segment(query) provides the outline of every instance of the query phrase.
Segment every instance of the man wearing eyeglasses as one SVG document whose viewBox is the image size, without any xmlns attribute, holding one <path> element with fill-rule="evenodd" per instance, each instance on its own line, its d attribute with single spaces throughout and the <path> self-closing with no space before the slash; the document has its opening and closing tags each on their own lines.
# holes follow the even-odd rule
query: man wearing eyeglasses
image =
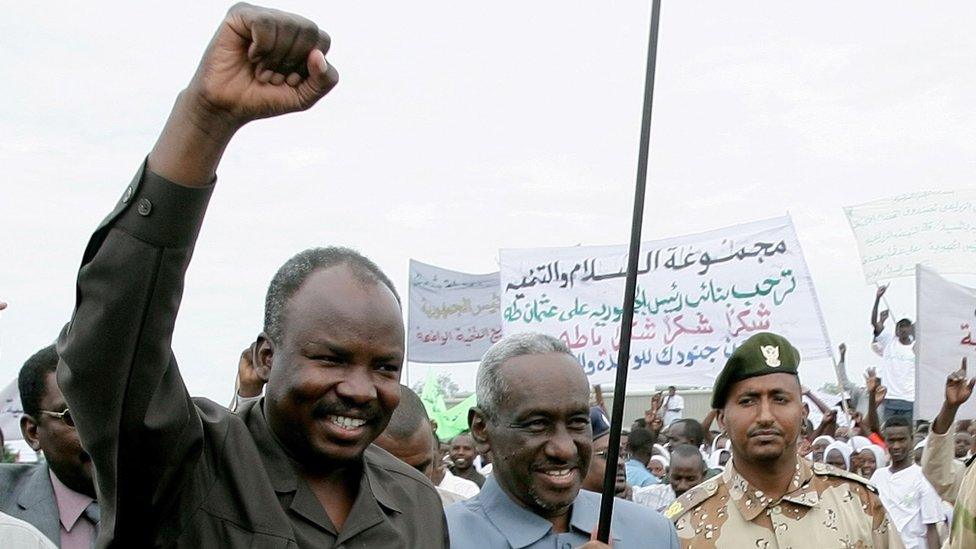
<svg viewBox="0 0 976 549">
<path fill-rule="evenodd" d="M 0 511 L 31 524 L 63 549 L 89 549 L 96 535 L 99 517 L 90 456 L 82 447 L 63 395 L 54 378 L 59 356 L 52 344 L 37 352 L 25 362 L 17 379 L 24 412 L 20 424 L 24 439 L 34 451 L 43 453 L 44 461 L 36 464 L 0 464 Z"/>
</svg>

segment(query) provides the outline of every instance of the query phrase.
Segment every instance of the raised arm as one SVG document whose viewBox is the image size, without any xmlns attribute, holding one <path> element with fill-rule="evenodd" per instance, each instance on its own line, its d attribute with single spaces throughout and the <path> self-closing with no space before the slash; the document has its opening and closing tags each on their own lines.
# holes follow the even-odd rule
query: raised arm
<svg viewBox="0 0 976 549">
<path fill-rule="evenodd" d="M 183 279 L 209 201 L 216 168 L 224 149 L 237 129 L 250 120 L 308 108 L 336 84 L 336 73 L 323 61 L 329 38 L 309 21 L 286 13 L 240 4 L 230 10 L 209 45 L 188 87 L 181 93 L 151 154 L 112 212 L 93 234 L 85 251 L 77 281 L 75 311 L 60 337 L 58 377 L 82 441 L 95 465 L 101 516 L 101 541 L 112 540 L 119 546 L 147 546 L 154 542 L 146 538 L 154 531 L 156 511 L 176 505 L 201 456 L 203 431 L 199 417 L 183 383 L 170 344 L 182 294 Z"/>
<path fill-rule="evenodd" d="M 923 473 L 940 497 L 951 503 L 955 503 L 965 469 L 954 460 L 954 434 L 952 428 L 959 407 L 967 401 L 972 394 L 976 378 L 967 379 L 967 360 L 963 358 L 960 369 L 950 374 L 946 380 L 945 397 L 942 407 L 932 424 L 926 440 L 926 445 L 923 451 L 922 466 Z"/>
<path fill-rule="evenodd" d="M 865 375 L 865 389 L 868 399 L 867 419 L 868 437 L 872 433 L 881 433 L 881 425 L 877 409 L 879 405 L 883 400 L 886 393 L 886 389 L 881 382 L 882 380 L 877 376 L 874 368 L 867 368 Z"/>
<path fill-rule="evenodd" d="M 874 301 L 871 313 L 871 323 L 875 337 L 881 334 L 884 328 L 884 323 L 888 315 L 888 311 L 886 310 L 879 315 L 880 302 L 886 292 L 888 285 L 882 285 L 877 288 L 875 301 Z"/>
</svg>

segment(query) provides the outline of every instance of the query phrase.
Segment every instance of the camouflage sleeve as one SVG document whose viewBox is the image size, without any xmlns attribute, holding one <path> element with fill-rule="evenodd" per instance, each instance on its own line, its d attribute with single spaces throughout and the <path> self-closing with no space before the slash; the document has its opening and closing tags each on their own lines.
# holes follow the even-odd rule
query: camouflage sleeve
<svg viewBox="0 0 976 549">
<path fill-rule="evenodd" d="M 924 476 L 935 489 L 941 498 L 950 503 L 954 504 L 958 495 L 964 469 L 954 458 L 954 432 L 950 429 L 948 433 L 938 434 L 931 430 L 927 436 L 921 464 Z"/>
</svg>

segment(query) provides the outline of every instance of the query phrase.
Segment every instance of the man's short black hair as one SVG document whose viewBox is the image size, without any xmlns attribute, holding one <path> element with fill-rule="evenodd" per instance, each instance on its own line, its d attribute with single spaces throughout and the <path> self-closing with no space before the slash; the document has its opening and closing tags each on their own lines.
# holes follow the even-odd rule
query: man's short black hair
<svg viewBox="0 0 976 549">
<path fill-rule="evenodd" d="M 693 440 L 696 446 L 701 446 L 704 440 L 705 436 L 704 428 L 700 422 L 691 418 L 684 418 L 673 421 L 671 425 L 671 430 L 676 425 L 685 423 L 687 436 Z"/>
<path fill-rule="evenodd" d="M 689 444 L 680 444 L 671 449 L 670 455 L 671 463 L 673 464 L 676 458 L 697 458 L 703 471 L 707 470 L 707 465 L 699 449 Z"/>
<path fill-rule="evenodd" d="M 411 437 L 422 427 L 425 422 L 429 422 L 429 418 L 425 408 L 419 396 L 405 385 L 400 385 L 401 394 L 400 401 L 392 416 L 390 421 L 384 432 L 395 440 L 405 440 Z"/>
<path fill-rule="evenodd" d="M 908 429 L 910 434 L 914 433 L 913 432 L 912 425 L 908 418 L 903 416 L 897 415 L 893 416 L 886 420 L 882 428 L 882 431 L 889 428 L 894 427 L 904 427 Z"/>
<path fill-rule="evenodd" d="M 19 372 L 18 385 L 23 411 L 28 415 L 36 419 L 41 408 L 41 402 L 45 395 L 46 389 L 46 375 L 56 372 L 59 358 L 54 343 L 38 351 L 26 361 Z"/>
<path fill-rule="evenodd" d="M 902 318 L 896 323 L 896 327 L 911 327 L 913 323 L 910 319 L 906 318 Z"/>
<path fill-rule="evenodd" d="M 345 264 L 365 283 L 381 283 L 391 290 L 399 304 L 400 298 L 392 282 L 374 262 L 352 249 L 333 246 L 307 249 L 297 254 L 284 263 L 275 274 L 269 285 L 265 300 L 264 333 L 276 344 L 281 342 L 284 309 L 287 302 L 298 290 L 310 274 L 319 270 Z"/>
<path fill-rule="evenodd" d="M 628 450 L 633 454 L 650 455 L 656 442 L 655 435 L 647 429 L 640 428 L 631 431 L 627 443 Z"/>
</svg>

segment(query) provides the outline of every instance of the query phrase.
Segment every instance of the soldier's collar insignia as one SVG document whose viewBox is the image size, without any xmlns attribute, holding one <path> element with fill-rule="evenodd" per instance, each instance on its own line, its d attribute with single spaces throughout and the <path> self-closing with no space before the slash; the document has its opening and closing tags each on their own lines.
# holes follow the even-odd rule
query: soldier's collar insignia
<svg viewBox="0 0 976 549">
<path fill-rule="evenodd" d="M 775 368 L 780 366 L 781 362 L 779 358 L 780 350 L 778 346 L 770 345 L 761 346 L 761 351 L 765 359 L 765 362 L 767 366 Z"/>
<path fill-rule="evenodd" d="M 666 518 L 671 519 L 680 514 L 683 510 L 683 504 L 679 501 L 674 501 L 666 510 L 664 514 Z"/>
</svg>

